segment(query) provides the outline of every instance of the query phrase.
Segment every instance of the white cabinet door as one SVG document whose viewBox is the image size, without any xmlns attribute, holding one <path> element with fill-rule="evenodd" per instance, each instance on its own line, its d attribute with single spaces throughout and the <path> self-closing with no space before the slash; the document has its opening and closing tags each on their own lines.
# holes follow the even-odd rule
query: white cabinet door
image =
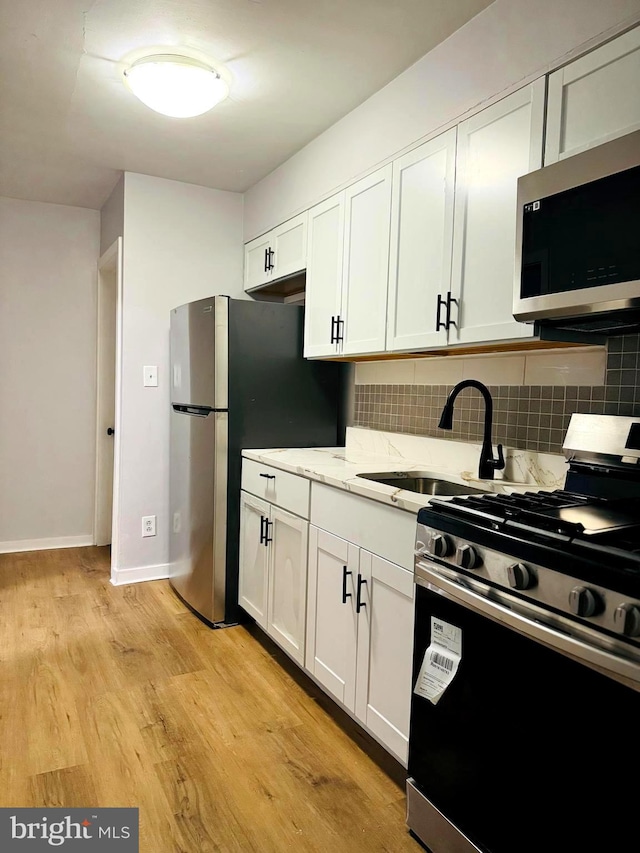
<svg viewBox="0 0 640 853">
<path fill-rule="evenodd" d="M 270 508 L 269 504 L 241 491 L 240 516 L 239 594 L 239 603 L 256 621 L 260 626 L 267 629 L 268 560 L 268 549 L 264 543 L 263 533 L 265 522 L 269 520 Z"/>
<path fill-rule="evenodd" d="M 311 525 L 309 529 L 309 572 L 308 579 L 306 667 L 322 686 L 352 712 L 355 705 L 356 648 L 357 640 L 357 618 L 355 610 L 355 597 L 358 566 L 358 547 Z"/>
<path fill-rule="evenodd" d="M 541 167 L 545 82 L 540 79 L 464 121 L 458 127 L 452 293 L 458 301 L 457 325 L 449 330 L 449 343 L 485 342 L 533 336 L 534 325 L 515 322 L 512 314 L 515 262 L 517 177 Z"/>
<path fill-rule="evenodd" d="M 417 349 L 447 345 L 446 324 L 437 330 L 437 313 L 443 325 L 446 319 L 444 310 L 438 311 L 439 297 L 444 300 L 450 288 L 454 211 L 456 132 L 455 127 L 393 162 L 393 177 L 387 334 L 387 350 L 393 351 Z"/>
<path fill-rule="evenodd" d="M 306 611 L 308 522 L 274 506 L 271 510 L 271 525 L 269 529 L 269 536 L 272 540 L 269 546 L 269 579 L 267 632 L 300 665 L 304 665 L 305 621 Z"/>
<path fill-rule="evenodd" d="M 414 582 L 413 573 L 363 550 L 360 554 L 361 609 L 358 618 L 358 634 L 356 715 L 406 767 L 407 760 L 412 682 L 413 633 L 414 619 Z"/>
<path fill-rule="evenodd" d="M 376 353 L 385 351 L 391 200 L 392 168 L 389 164 L 345 190 L 345 233 L 342 304 L 341 318 L 344 322 L 342 349 L 343 354 Z"/>
<path fill-rule="evenodd" d="M 336 320 L 340 316 L 342 287 L 344 232 L 345 192 L 341 192 L 309 210 L 308 223 L 307 262 L 305 296 L 304 356 L 308 358 L 338 354 L 339 346 L 335 341 Z"/>
<path fill-rule="evenodd" d="M 269 264 L 270 234 L 266 234 L 250 242 L 245 245 L 244 286 L 244 290 L 247 291 L 267 283 L 273 278 L 273 270 L 268 270 Z"/>
<path fill-rule="evenodd" d="M 292 275 L 305 269 L 306 265 L 307 235 L 307 212 L 306 212 L 280 225 L 271 232 L 271 247 L 273 251 L 272 260 L 274 265 L 273 278 L 280 278 Z"/>
<path fill-rule="evenodd" d="M 545 164 L 552 163 L 640 128 L 640 26 L 628 32 L 549 75 L 545 153 Z"/>
</svg>

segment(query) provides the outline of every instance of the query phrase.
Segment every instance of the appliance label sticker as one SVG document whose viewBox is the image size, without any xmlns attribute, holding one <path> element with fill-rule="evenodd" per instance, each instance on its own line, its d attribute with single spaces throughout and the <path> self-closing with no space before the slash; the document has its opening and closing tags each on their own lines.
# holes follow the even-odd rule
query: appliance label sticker
<svg viewBox="0 0 640 853">
<path fill-rule="evenodd" d="M 460 628 L 431 616 L 431 643 L 425 653 L 416 684 L 413 692 L 427 699 L 435 705 L 439 700 L 456 675 L 462 656 L 462 632 Z"/>
</svg>

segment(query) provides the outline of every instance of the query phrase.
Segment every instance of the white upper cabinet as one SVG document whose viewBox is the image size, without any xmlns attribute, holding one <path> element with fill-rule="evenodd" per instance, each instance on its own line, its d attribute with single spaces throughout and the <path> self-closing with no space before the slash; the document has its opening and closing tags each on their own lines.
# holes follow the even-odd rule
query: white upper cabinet
<svg viewBox="0 0 640 853">
<path fill-rule="evenodd" d="M 272 262 L 274 267 L 273 274 L 274 279 L 290 276 L 300 272 L 306 268 L 307 248 L 307 227 L 308 213 L 306 212 L 280 225 L 271 232 L 271 242 L 273 251 Z"/>
<path fill-rule="evenodd" d="M 553 73 L 549 77 L 545 155 L 545 164 L 549 164 L 636 130 L 640 128 L 640 26 L 628 32 Z"/>
<path fill-rule="evenodd" d="M 540 79 L 464 121 L 458 127 L 452 285 L 452 296 L 458 302 L 452 306 L 448 343 L 474 343 L 528 337 L 534 334 L 534 325 L 515 322 L 512 314 L 515 256 L 517 178 L 542 166 L 545 81 Z"/>
<path fill-rule="evenodd" d="M 454 211 L 456 132 L 453 128 L 393 162 L 393 177 L 386 349 L 390 351 L 412 350 L 446 345 L 445 302 L 450 288 Z"/>
<path fill-rule="evenodd" d="M 248 291 L 265 285 L 274 280 L 291 276 L 304 270 L 306 266 L 307 252 L 307 227 L 308 211 L 287 221 L 266 234 L 250 242 L 245 245 L 244 290 Z"/>
<path fill-rule="evenodd" d="M 337 340 L 337 322 L 341 311 L 344 229 L 345 193 L 341 192 L 309 210 L 306 286 L 305 291 L 305 314 L 304 357 L 313 357 L 333 355 L 339 351 Z"/>
<path fill-rule="evenodd" d="M 377 353 L 385 351 L 387 295 L 391 206 L 392 165 L 389 164 L 348 188 L 345 195 L 345 225 L 342 306 L 339 323 L 339 337 L 343 354 Z"/>
<path fill-rule="evenodd" d="M 249 242 L 245 246 L 244 287 L 245 291 L 261 286 L 269 282 L 273 276 L 269 264 L 270 235 L 268 234 Z"/>
</svg>

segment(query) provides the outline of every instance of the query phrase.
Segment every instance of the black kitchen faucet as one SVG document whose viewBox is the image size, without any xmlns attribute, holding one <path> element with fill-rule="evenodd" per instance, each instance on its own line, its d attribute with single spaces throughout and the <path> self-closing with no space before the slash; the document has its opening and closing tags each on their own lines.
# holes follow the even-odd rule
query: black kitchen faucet
<svg viewBox="0 0 640 853">
<path fill-rule="evenodd" d="M 501 444 L 497 445 L 498 458 L 494 460 L 491 435 L 493 414 L 493 403 L 491 395 L 487 387 L 477 380 L 469 379 L 460 382 L 453 388 L 448 397 L 442 412 L 438 426 L 442 429 L 451 430 L 453 423 L 453 412 L 455 400 L 460 392 L 468 387 L 476 388 L 482 394 L 485 404 L 484 436 L 479 463 L 479 479 L 493 479 L 495 470 L 501 470 L 505 468 L 505 462 L 503 454 L 503 448 Z"/>
</svg>

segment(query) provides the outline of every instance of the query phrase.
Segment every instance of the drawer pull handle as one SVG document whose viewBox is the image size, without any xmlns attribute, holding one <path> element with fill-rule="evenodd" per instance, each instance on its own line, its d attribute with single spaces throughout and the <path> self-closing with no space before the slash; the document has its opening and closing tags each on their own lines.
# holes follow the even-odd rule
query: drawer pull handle
<svg viewBox="0 0 640 853">
<path fill-rule="evenodd" d="M 352 571 L 348 571 L 346 564 L 343 568 L 342 591 L 342 603 L 345 604 L 347 603 L 347 598 L 352 597 L 352 594 L 347 592 L 347 582 L 348 577 L 352 575 Z"/>
<path fill-rule="evenodd" d="M 275 475 L 268 474 L 264 473 L 260 473 L 259 476 L 263 478 L 270 479 L 275 479 Z"/>
<path fill-rule="evenodd" d="M 367 579 L 362 578 L 362 574 L 358 573 L 357 582 L 356 612 L 358 615 L 361 609 L 366 606 L 366 602 L 363 602 L 361 596 L 362 591 L 362 587 L 367 584 Z"/>
</svg>

